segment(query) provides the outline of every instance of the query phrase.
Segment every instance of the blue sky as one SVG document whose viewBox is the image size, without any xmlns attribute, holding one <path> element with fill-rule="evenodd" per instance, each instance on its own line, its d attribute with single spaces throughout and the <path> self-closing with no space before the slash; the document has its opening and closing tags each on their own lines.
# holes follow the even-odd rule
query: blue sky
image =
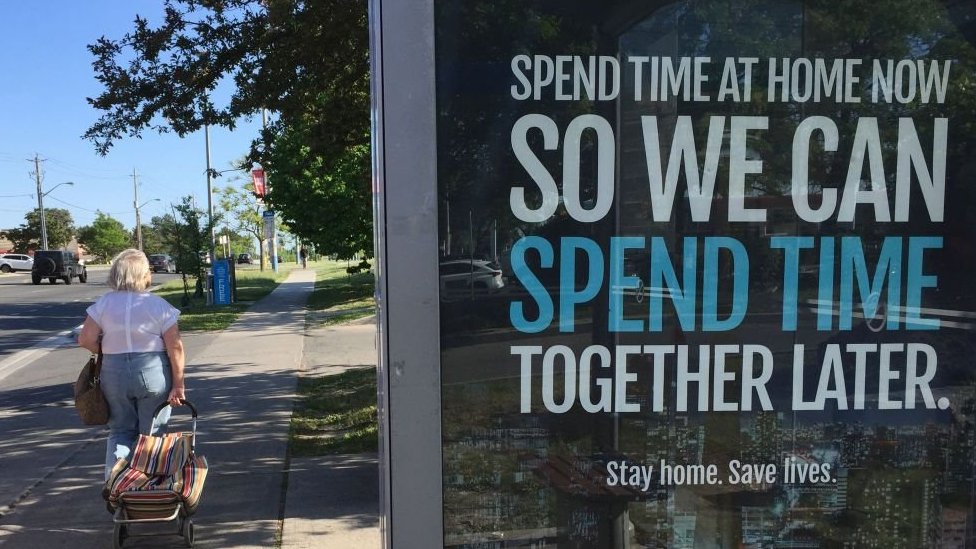
<svg viewBox="0 0 976 549">
<path fill-rule="evenodd" d="M 36 184 L 33 175 L 35 153 L 41 158 L 42 185 L 45 208 L 63 208 L 70 211 L 77 227 L 91 224 L 98 210 L 110 215 L 131 229 L 135 223 L 133 169 L 137 171 L 139 200 L 143 222 L 169 211 L 170 205 L 180 202 L 182 196 L 193 195 L 204 210 L 207 196 L 205 139 L 202 130 L 182 139 L 173 134 L 145 133 L 141 139 L 127 138 L 117 143 L 104 158 L 96 154 L 93 144 L 80 137 L 100 114 L 85 101 L 102 91 L 91 67 L 93 58 L 85 46 L 100 37 L 120 38 L 131 28 L 136 13 L 158 22 L 163 2 L 122 0 L 39 0 L 35 2 L 2 2 L 3 30 L 0 34 L 0 107 L 0 229 L 17 227 L 25 222 L 24 214 L 37 207 Z M 242 120 L 234 133 L 221 128 L 211 128 L 211 163 L 216 170 L 226 170 L 247 152 L 250 141 L 257 136 L 261 122 L 259 116 L 251 121 Z M 230 172 L 214 180 L 214 187 L 243 184 L 246 173 Z M 57 186 L 68 180 L 75 184 Z"/>
</svg>

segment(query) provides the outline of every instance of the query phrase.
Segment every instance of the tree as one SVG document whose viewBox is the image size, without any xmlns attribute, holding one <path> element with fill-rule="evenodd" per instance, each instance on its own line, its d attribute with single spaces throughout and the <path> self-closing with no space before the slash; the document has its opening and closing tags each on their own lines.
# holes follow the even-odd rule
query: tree
<svg viewBox="0 0 976 549">
<path fill-rule="evenodd" d="M 259 246 L 259 255 L 264 256 L 263 221 L 261 211 L 253 195 L 253 183 L 248 183 L 242 188 L 230 186 L 217 189 L 218 204 L 222 211 L 226 213 L 225 219 L 232 232 L 239 233 L 245 233 L 258 240 Z"/>
<path fill-rule="evenodd" d="M 39 248 L 39 236 L 35 236 L 24 224 L 19 227 L 0 232 L 0 235 L 12 242 L 13 250 L 25 253 L 30 250 Z"/>
<path fill-rule="evenodd" d="M 142 224 L 142 231 L 143 249 L 147 254 L 158 253 L 169 253 L 169 250 L 165 246 L 162 234 L 158 224 L 162 218 L 156 216 L 151 219 L 150 224 Z M 135 244 L 136 240 L 135 231 L 133 231 L 132 240 Z"/>
<path fill-rule="evenodd" d="M 361 253 L 372 258 L 373 247 L 371 190 L 369 180 L 370 148 L 365 144 L 347 148 L 338 156 L 329 160 L 314 154 L 306 144 L 309 139 L 308 128 L 292 127 L 276 139 L 269 152 L 270 165 L 274 166 L 269 179 L 273 189 L 268 201 L 281 213 L 283 221 L 304 241 L 314 244 L 319 253 L 336 256 L 341 259 L 349 259 Z"/>
<path fill-rule="evenodd" d="M 205 265 L 200 255 L 201 250 L 208 249 L 210 242 L 210 222 L 204 223 L 205 212 L 195 207 L 191 196 L 185 196 L 180 205 L 171 205 L 173 212 L 160 218 L 153 218 L 154 223 L 158 220 L 164 243 L 171 251 L 178 269 L 181 273 L 184 285 L 184 304 L 189 303 L 189 283 L 188 276 L 196 276 L 196 285 L 195 298 L 203 295 L 202 281 L 205 276 Z"/>
<path fill-rule="evenodd" d="M 223 257 L 231 259 L 235 258 L 237 254 L 244 253 L 253 254 L 253 238 L 248 235 L 243 235 L 225 227 L 216 233 L 218 241 L 225 236 L 228 240 L 226 247 L 218 243 L 217 252 L 219 256 L 226 253 Z"/>
<path fill-rule="evenodd" d="M 78 230 L 78 242 L 86 248 L 89 253 L 100 259 L 108 260 L 123 250 L 131 246 L 131 235 L 119 221 L 104 213 L 98 212 L 95 220 L 92 225 L 83 227 Z"/>
<path fill-rule="evenodd" d="M 195 0 L 164 0 L 165 21 L 154 27 L 144 18 L 136 18 L 133 30 L 119 39 L 102 38 L 89 46 L 97 79 L 105 89 L 89 102 L 103 113 L 84 135 L 105 155 L 116 140 L 146 131 L 174 132 L 183 137 L 207 124 L 233 127 L 238 118 L 252 116 L 267 108 L 278 116 L 254 144 L 244 165 L 259 161 L 270 175 L 271 191 L 266 201 L 295 225 L 298 236 L 315 243 L 319 250 L 340 253 L 358 247 L 371 254 L 372 240 L 368 154 L 369 140 L 369 82 L 367 4 L 359 0 L 337 0 L 329 2 L 296 2 L 289 0 L 224 0 L 218 3 Z M 233 91 L 228 102 L 216 105 L 210 93 L 220 84 L 231 84 Z M 307 173 L 296 168 L 311 159 Z M 332 242 L 340 243 L 338 250 L 329 250 Z"/>
<path fill-rule="evenodd" d="M 45 209 L 45 222 L 47 230 L 49 247 L 53 249 L 63 248 L 71 241 L 75 234 L 75 228 L 73 218 L 68 210 L 57 208 Z M 40 248 L 42 240 L 41 236 L 40 209 L 35 209 L 25 215 L 25 223 L 16 228 L 4 232 L 4 236 L 13 242 L 14 249 L 26 251 Z"/>
</svg>

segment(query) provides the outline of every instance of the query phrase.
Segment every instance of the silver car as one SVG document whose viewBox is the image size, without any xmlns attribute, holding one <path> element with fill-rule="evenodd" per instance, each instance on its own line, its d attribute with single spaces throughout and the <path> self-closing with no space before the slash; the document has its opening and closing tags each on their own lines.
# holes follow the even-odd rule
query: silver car
<svg viewBox="0 0 976 549">
<path fill-rule="evenodd" d="M 497 264 L 484 260 L 476 260 L 467 259 L 443 261 L 439 264 L 441 300 L 447 300 L 477 296 L 482 296 L 496 292 L 505 286 L 501 270 Z"/>
<path fill-rule="evenodd" d="M 7 273 L 17 271 L 30 271 L 33 264 L 33 258 L 25 254 L 0 254 L 0 272 Z"/>
</svg>

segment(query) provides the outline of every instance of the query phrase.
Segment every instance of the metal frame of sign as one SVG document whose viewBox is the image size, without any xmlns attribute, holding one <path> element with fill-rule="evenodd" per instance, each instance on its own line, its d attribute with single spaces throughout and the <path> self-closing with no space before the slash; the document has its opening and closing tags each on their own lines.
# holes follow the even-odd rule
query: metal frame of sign
<svg viewBox="0 0 976 549">
<path fill-rule="evenodd" d="M 373 176 L 378 315 L 380 450 L 380 506 L 383 547 L 443 547 L 439 320 L 437 227 L 433 1 L 397 2 L 370 0 L 373 123 Z"/>
</svg>

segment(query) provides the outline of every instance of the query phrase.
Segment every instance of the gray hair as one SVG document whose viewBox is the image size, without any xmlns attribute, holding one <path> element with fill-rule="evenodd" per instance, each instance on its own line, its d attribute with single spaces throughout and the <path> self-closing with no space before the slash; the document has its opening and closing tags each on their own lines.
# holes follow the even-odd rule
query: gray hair
<svg viewBox="0 0 976 549">
<path fill-rule="evenodd" d="M 146 255 L 141 250 L 129 248 L 119 253 L 112 261 L 107 282 L 108 286 L 115 290 L 141 292 L 149 286 L 150 280 L 150 266 Z"/>
</svg>

